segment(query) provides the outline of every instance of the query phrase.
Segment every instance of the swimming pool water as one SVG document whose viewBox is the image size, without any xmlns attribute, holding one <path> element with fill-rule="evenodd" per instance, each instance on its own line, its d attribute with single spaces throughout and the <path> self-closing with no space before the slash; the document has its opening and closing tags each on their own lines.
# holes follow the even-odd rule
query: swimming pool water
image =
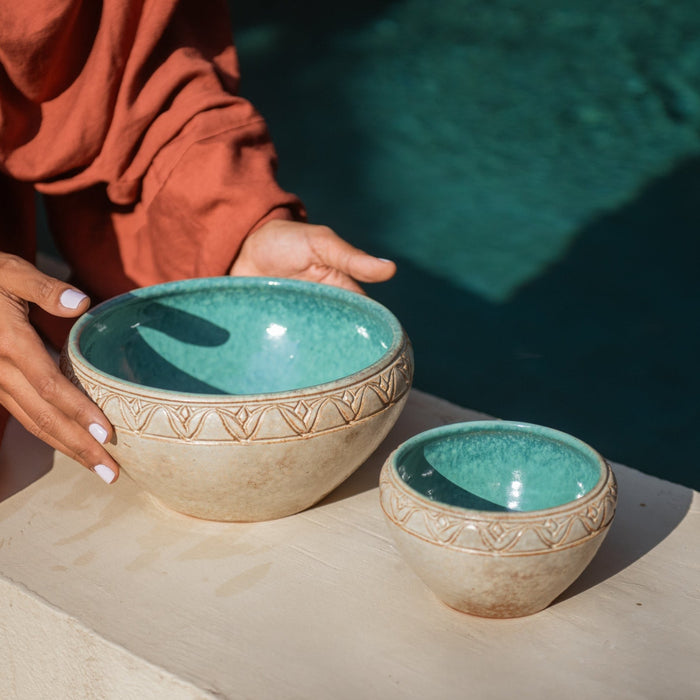
<svg viewBox="0 0 700 700">
<path fill-rule="evenodd" d="M 280 181 L 304 199 L 313 222 L 328 224 L 355 244 L 399 263 L 396 280 L 367 290 L 400 317 L 416 347 L 416 387 L 499 417 L 540 423 L 576 434 L 610 458 L 664 478 L 700 489 L 700 473 L 694 468 L 698 452 L 699 333 L 700 139 L 700 10 L 694 0 L 661 3 L 654 0 L 580 3 L 568 8 L 553 0 L 528 2 L 449 0 L 438 4 L 424 0 L 284 3 L 231 2 L 243 76 L 242 90 L 267 118 L 280 156 Z"/>
</svg>

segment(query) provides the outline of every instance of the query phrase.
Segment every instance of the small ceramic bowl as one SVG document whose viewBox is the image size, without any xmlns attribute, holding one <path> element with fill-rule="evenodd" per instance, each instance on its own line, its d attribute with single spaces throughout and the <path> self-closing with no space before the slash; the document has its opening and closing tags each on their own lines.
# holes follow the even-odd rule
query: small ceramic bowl
<svg viewBox="0 0 700 700">
<path fill-rule="evenodd" d="M 404 406 L 412 380 L 413 362 L 410 343 L 397 319 L 385 307 L 367 297 L 326 285 L 288 280 L 225 277 L 187 280 L 143 288 L 107 301 L 88 312 L 74 325 L 60 362 L 65 373 L 97 403 L 115 428 L 115 439 L 107 448 L 120 465 L 142 488 L 171 509 L 201 518 L 230 521 L 257 521 L 282 517 L 310 507 L 347 478 L 380 445 Z"/>
<path fill-rule="evenodd" d="M 401 555 L 424 582 L 445 604 L 463 612 L 486 617 L 519 617 L 543 610 L 579 576 L 598 550 L 614 517 L 617 497 L 616 479 L 610 467 L 599 454 L 583 442 L 567 434 L 541 426 L 496 420 L 448 425 L 419 434 L 398 447 L 385 462 L 380 477 L 380 502 Z"/>
</svg>

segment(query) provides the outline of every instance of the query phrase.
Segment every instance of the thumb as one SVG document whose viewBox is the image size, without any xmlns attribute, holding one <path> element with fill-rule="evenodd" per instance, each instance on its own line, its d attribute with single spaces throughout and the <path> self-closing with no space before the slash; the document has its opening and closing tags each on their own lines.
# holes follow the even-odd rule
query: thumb
<svg viewBox="0 0 700 700">
<path fill-rule="evenodd" d="M 33 303 L 52 315 L 64 317 L 73 317 L 82 313 L 89 307 L 89 299 L 84 293 L 68 284 L 43 273 L 28 262 L 14 255 L 0 254 L 0 293 L 28 302 Z"/>
<path fill-rule="evenodd" d="M 356 280 L 363 282 L 377 282 L 389 280 L 396 273 L 396 265 L 391 261 L 375 257 L 355 247 L 340 237 L 327 227 L 317 227 L 315 233 L 317 237 L 314 248 L 321 262 Z"/>
</svg>

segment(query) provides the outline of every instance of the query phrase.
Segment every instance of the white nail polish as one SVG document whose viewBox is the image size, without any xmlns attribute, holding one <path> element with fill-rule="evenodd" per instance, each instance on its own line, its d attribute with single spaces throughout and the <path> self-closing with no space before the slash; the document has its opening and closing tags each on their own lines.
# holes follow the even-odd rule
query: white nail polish
<svg viewBox="0 0 700 700">
<path fill-rule="evenodd" d="M 100 444 L 104 444 L 106 442 L 108 433 L 102 426 L 96 423 L 90 424 L 88 429 L 90 433 Z"/>
<path fill-rule="evenodd" d="M 76 290 L 71 289 L 67 289 L 60 295 L 60 302 L 65 308 L 72 309 L 76 309 L 86 297 L 86 295 Z"/>
<path fill-rule="evenodd" d="M 105 465 L 101 464 L 96 464 L 93 470 L 105 483 L 110 484 L 113 482 L 116 477 L 116 475 L 110 468 Z"/>
</svg>

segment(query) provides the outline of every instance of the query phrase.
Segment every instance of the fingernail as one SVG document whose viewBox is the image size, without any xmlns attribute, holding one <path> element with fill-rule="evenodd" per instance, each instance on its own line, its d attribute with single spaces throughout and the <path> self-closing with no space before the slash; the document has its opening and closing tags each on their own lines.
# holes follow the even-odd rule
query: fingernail
<svg viewBox="0 0 700 700">
<path fill-rule="evenodd" d="M 377 258 L 382 262 L 389 263 L 393 262 L 394 261 L 384 258 Z"/>
<path fill-rule="evenodd" d="M 105 465 L 101 464 L 97 464 L 93 469 L 94 473 L 96 473 L 105 483 L 110 484 L 113 482 L 116 477 L 115 472 Z"/>
<path fill-rule="evenodd" d="M 67 289 L 60 295 L 60 302 L 65 308 L 72 309 L 76 309 L 86 297 L 86 295 L 76 290 L 71 289 Z"/>
<path fill-rule="evenodd" d="M 108 433 L 102 426 L 97 423 L 90 424 L 88 429 L 90 433 L 99 443 L 103 444 L 106 442 Z"/>
</svg>

